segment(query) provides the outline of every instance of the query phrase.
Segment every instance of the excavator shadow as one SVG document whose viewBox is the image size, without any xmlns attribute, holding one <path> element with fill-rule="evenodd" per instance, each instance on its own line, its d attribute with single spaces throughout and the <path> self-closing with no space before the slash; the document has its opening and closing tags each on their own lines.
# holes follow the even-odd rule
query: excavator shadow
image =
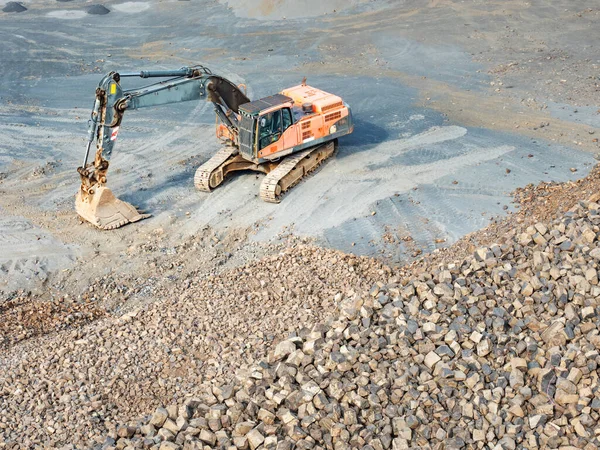
<svg viewBox="0 0 600 450">
<path fill-rule="evenodd" d="M 176 195 L 187 197 L 191 195 L 197 196 L 198 200 L 205 199 L 210 199 L 210 192 L 206 198 L 206 193 L 200 191 L 193 186 L 193 174 L 196 168 L 194 166 L 193 171 L 189 168 L 173 174 L 161 181 L 148 187 L 141 187 L 133 192 L 122 193 L 119 198 L 132 204 L 142 211 L 152 211 L 156 214 L 164 211 L 173 209 L 172 197 Z M 221 185 L 216 189 L 221 189 L 238 178 L 250 174 L 255 175 L 255 173 L 249 172 L 235 172 L 228 175 Z M 180 191 L 185 188 L 185 192 Z"/>
<path fill-rule="evenodd" d="M 387 130 L 373 123 L 359 119 L 355 115 L 354 120 L 354 132 L 346 136 L 340 140 L 340 144 L 338 149 L 337 158 L 342 159 L 346 156 L 362 152 L 367 151 L 389 139 L 389 134 Z"/>
</svg>

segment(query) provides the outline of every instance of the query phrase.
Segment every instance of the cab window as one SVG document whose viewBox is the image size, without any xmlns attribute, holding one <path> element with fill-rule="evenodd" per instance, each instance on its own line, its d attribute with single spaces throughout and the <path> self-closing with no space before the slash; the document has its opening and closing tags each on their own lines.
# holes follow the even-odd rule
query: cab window
<svg viewBox="0 0 600 450">
<path fill-rule="evenodd" d="M 277 141 L 281 137 L 282 131 L 282 110 L 278 110 L 262 115 L 259 120 L 259 150 Z"/>
<path fill-rule="evenodd" d="M 289 108 L 284 108 L 283 110 L 282 108 L 283 122 L 283 131 L 284 131 L 292 125 L 292 119 L 291 112 Z"/>
</svg>

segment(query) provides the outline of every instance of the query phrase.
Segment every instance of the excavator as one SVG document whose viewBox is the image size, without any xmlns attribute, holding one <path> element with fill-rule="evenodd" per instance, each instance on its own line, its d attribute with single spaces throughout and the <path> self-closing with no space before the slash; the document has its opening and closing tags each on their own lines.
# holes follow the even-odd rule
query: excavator
<svg viewBox="0 0 600 450">
<path fill-rule="evenodd" d="M 225 145 L 195 171 L 194 184 L 199 190 L 209 192 L 221 184 L 232 172 L 246 170 L 265 173 L 260 186 L 260 196 L 263 201 L 278 203 L 282 195 L 326 159 L 334 155 L 339 137 L 352 133 L 354 127 L 350 108 L 340 97 L 307 85 L 305 77 L 301 84 L 267 97 L 251 101 L 242 90 L 244 86 L 239 86 L 221 76 L 214 74 L 206 66 L 198 65 L 174 70 L 161 70 L 124 73 L 110 72 L 102 78 L 97 88 L 88 129 L 88 141 L 83 164 L 77 170 L 81 179 L 81 186 L 76 196 L 76 210 L 80 217 L 103 230 L 113 229 L 149 217 L 130 204 L 117 198 L 106 185 L 109 161 L 115 145 L 125 111 L 194 100 L 206 100 L 212 103 L 217 117 L 216 135 Z M 122 78 L 160 79 L 140 88 L 123 89 L 121 85 Z M 90 162 L 90 151 L 95 140 L 96 144 L 95 158 Z"/>
</svg>

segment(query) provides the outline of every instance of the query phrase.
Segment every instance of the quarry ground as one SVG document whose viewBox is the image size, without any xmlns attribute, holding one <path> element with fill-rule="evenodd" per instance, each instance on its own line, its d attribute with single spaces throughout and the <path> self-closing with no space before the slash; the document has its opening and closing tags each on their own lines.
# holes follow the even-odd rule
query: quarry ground
<svg viewBox="0 0 600 450">
<path fill-rule="evenodd" d="M 190 241 L 204 242 L 189 265 L 211 272 L 222 266 L 233 266 L 270 252 L 289 235 L 359 255 L 376 256 L 393 265 L 403 264 L 421 253 L 446 246 L 513 209 L 509 192 L 530 182 L 575 180 L 588 172 L 599 149 L 598 72 L 600 56 L 592 44 L 598 37 L 599 2 L 588 2 L 586 10 L 565 2 L 426 2 L 312 2 L 304 9 L 288 1 L 218 2 L 199 1 L 105 2 L 109 15 L 90 15 L 87 4 L 31 1 L 23 13 L 0 13 L 2 91 L 0 106 L 0 287 L 6 294 L 20 288 L 47 295 L 51 290 L 79 295 L 93 279 L 113 272 L 151 275 L 152 262 L 168 258 L 169 250 Z M 269 95 L 308 77 L 309 83 L 338 94 L 352 106 L 356 122 L 355 133 L 341 140 L 338 155 L 286 196 L 280 205 L 265 204 L 257 197 L 260 178 L 253 174 L 237 175 L 211 194 L 196 192 L 191 181 L 195 169 L 218 149 L 213 114 L 206 103 L 190 103 L 132 112 L 125 117 L 109 174 L 109 185 L 117 196 L 153 214 L 151 219 L 111 232 L 101 232 L 80 221 L 72 208 L 79 181 L 75 168 L 81 164 L 94 88 L 104 72 L 177 67 L 201 63 L 236 82 L 246 84 L 251 99 Z"/>
<path fill-rule="evenodd" d="M 373 283 L 393 285 L 441 262 L 452 262 L 538 221 L 548 221 L 598 192 L 598 168 L 591 172 L 600 151 L 600 53 L 594 44 L 600 40 L 600 1 L 587 1 L 585 7 L 566 1 L 409 1 L 315 0 L 104 2 L 109 14 L 88 15 L 92 2 L 50 2 L 30 0 L 21 13 L 0 13 L 0 74 L 3 80 L 0 95 L 0 444 L 27 439 L 28 445 L 89 447 L 116 433 L 116 427 L 199 391 L 201 383 L 227 383 L 239 367 L 262 361 L 273 346 L 290 332 L 339 315 L 340 299 L 366 295 Z M 108 176 L 108 185 L 117 196 L 153 214 L 149 219 L 110 232 L 100 231 L 78 219 L 73 207 L 79 179 L 76 169 L 83 160 L 88 120 L 97 83 L 106 72 L 173 68 L 200 63 L 237 83 L 246 83 L 251 100 L 270 95 L 308 78 L 308 83 L 339 95 L 353 108 L 355 133 L 340 140 L 339 152 L 274 206 L 258 199 L 260 176 L 240 173 L 210 194 L 195 191 L 192 180 L 195 170 L 220 147 L 214 133 L 214 114 L 208 104 L 194 102 L 126 113 Z M 161 362 L 146 371 L 147 355 Z M 101 334 L 103 346 L 86 345 Z M 124 88 L 144 85 L 128 78 Z"/>
</svg>

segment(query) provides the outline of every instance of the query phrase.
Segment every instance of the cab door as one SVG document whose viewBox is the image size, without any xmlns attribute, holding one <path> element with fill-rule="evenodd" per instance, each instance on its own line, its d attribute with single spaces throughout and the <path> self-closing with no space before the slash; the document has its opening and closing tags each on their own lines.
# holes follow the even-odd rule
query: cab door
<svg viewBox="0 0 600 450">
<path fill-rule="evenodd" d="M 293 126 L 292 114 L 289 107 L 285 107 L 278 110 L 263 114 L 259 118 L 258 157 L 267 157 L 297 145 L 298 140 L 297 131 Z"/>
<path fill-rule="evenodd" d="M 263 114 L 259 118 L 258 151 L 259 156 L 264 157 L 276 152 L 283 146 L 282 133 L 282 116 L 281 109 Z"/>
<path fill-rule="evenodd" d="M 292 114 L 290 108 L 285 107 L 281 109 L 282 115 L 282 135 L 284 140 L 282 149 L 288 149 L 293 147 L 298 144 L 298 132 L 293 126 L 292 128 L 293 123 Z"/>
</svg>

